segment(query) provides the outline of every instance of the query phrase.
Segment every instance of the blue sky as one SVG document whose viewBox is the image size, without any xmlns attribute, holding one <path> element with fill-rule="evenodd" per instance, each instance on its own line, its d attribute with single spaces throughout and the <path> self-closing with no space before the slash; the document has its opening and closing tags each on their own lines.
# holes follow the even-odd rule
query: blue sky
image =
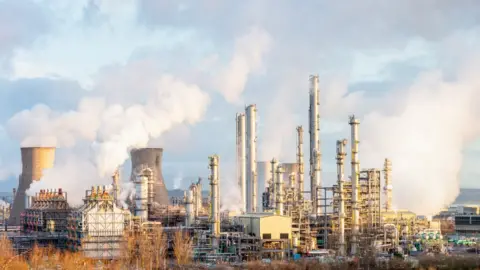
<svg viewBox="0 0 480 270">
<path fill-rule="evenodd" d="M 164 175 L 169 187 L 184 187 L 199 175 L 207 176 L 207 156 L 216 153 L 220 154 L 225 182 L 234 183 L 235 113 L 242 111 L 245 104 L 256 103 L 258 107 L 259 159 L 266 160 L 274 156 L 286 162 L 295 159 L 295 125 L 304 125 L 307 136 L 308 106 L 308 75 L 316 73 L 320 74 L 322 126 L 323 178 L 328 185 L 335 180 L 335 140 L 349 136 L 347 120 L 349 114 L 356 113 L 362 122 L 360 129 L 362 167 L 381 167 L 384 157 L 392 157 L 397 207 L 417 207 L 404 201 L 405 192 L 418 201 L 430 201 L 433 209 L 454 199 L 459 186 L 478 187 L 480 148 L 478 141 L 480 134 L 476 118 L 480 82 L 474 75 L 480 65 L 479 12 L 476 1 L 356 1 L 232 1 L 84 0 L 74 1 L 52 0 L 0 0 L 0 177 L 0 189 L 8 190 L 17 185 L 20 145 L 54 144 L 58 145 L 58 170 L 71 181 L 82 181 L 82 177 L 101 182 L 98 171 L 108 172 L 114 162 L 123 163 L 127 148 L 134 146 L 161 146 L 165 148 Z M 68 162 L 95 163 L 93 172 L 68 171 Z M 438 199 L 423 196 L 426 192 L 436 194 Z M 62 181 L 51 175 L 50 184 Z M 128 160 L 124 167 L 125 176 L 129 173 Z"/>
</svg>

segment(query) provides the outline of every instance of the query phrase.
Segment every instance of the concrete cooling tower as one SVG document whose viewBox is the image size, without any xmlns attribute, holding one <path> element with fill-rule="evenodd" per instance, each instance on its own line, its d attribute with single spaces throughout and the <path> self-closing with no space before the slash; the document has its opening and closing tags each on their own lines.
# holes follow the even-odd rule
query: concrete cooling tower
<svg viewBox="0 0 480 270">
<path fill-rule="evenodd" d="M 152 178 L 152 183 L 149 188 L 149 197 L 151 196 L 154 202 L 163 205 L 168 205 L 169 201 L 168 194 L 164 181 L 162 173 L 162 168 L 161 166 L 162 162 L 163 148 L 139 148 L 131 150 L 132 170 L 131 181 L 135 181 L 136 174 L 141 173 L 147 169 L 151 170 L 153 175 L 148 176 Z"/>
<path fill-rule="evenodd" d="M 34 181 L 39 181 L 43 175 L 43 171 L 46 169 L 52 168 L 54 164 L 55 154 L 55 147 L 25 147 L 21 149 L 22 171 L 19 177 L 19 182 L 16 194 L 14 200 L 9 221 L 9 225 L 20 226 L 20 214 L 25 210 L 26 192 Z"/>
</svg>

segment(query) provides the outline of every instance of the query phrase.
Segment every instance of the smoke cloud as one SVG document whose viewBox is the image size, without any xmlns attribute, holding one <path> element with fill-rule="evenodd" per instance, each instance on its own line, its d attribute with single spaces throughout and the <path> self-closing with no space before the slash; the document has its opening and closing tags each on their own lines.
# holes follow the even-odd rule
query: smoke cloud
<svg viewBox="0 0 480 270">
<path fill-rule="evenodd" d="M 73 156 L 63 161 L 58 162 L 55 167 L 46 173 L 42 180 L 32 185 L 29 192 L 33 194 L 44 188 L 63 188 L 72 194 L 68 200 L 75 204 L 81 202 L 82 195 L 79 191 L 87 189 L 92 185 L 103 185 L 111 183 L 110 175 L 129 158 L 129 148 L 145 147 L 151 138 L 157 138 L 176 124 L 193 124 L 201 120 L 206 111 L 209 101 L 209 96 L 196 85 L 187 84 L 171 75 L 162 75 L 155 82 L 153 91 L 148 95 L 148 99 L 144 104 L 138 103 L 126 106 L 115 104 L 107 105 L 105 100 L 88 97 L 83 98 L 79 103 L 77 110 L 68 112 L 56 112 L 43 105 L 38 105 L 31 109 L 23 111 L 13 116 L 8 123 L 8 130 L 10 134 L 20 140 L 23 146 L 37 146 L 47 143 L 54 146 L 73 147 L 80 141 L 92 141 L 91 150 L 88 154 Z"/>
<path fill-rule="evenodd" d="M 381 167 L 384 157 L 392 159 L 392 169 L 394 204 L 421 214 L 434 214 L 443 207 L 454 201 L 459 191 L 459 177 L 463 159 L 463 150 L 475 139 L 480 137 L 480 126 L 475 122 L 478 111 L 480 88 L 480 80 L 468 70 L 460 73 L 455 81 L 447 80 L 443 74 L 439 72 L 426 73 L 408 88 L 396 93 L 401 105 L 394 108 L 373 111 L 366 114 L 360 126 L 360 162 L 363 167 Z"/>
<path fill-rule="evenodd" d="M 226 67 L 221 70 L 219 76 L 216 81 L 216 86 L 227 101 L 231 103 L 238 103 L 241 95 L 246 85 L 249 74 L 258 72 L 261 70 L 264 56 L 270 49 L 272 41 L 270 35 L 266 31 L 261 28 L 256 27 L 252 27 L 249 32 L 235 40 L 235 45 L 233 57 Z"/>
</svg>

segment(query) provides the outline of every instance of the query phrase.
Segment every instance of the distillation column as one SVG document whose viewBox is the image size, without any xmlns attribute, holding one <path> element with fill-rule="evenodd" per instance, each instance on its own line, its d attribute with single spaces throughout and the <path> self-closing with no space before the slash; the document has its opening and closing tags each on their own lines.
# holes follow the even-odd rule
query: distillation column
<svg viewBox="0 0 480 270">
<path fill-rule="evenodd" d="M 312 207 L 314 214 L 318 216 L 320 213 L 320 209 L 317 196 L 317 187 L 321 187 L 321 158 L 320 145 L 319 132 L 320 128 L 319 99 L 319 86 L 318 88 L 319 80 L 318 75 L 310 75 L 310 89 L 309 93 L 310 97 L 309 120 L 310 146 L 310 172 L 311 188 L 310 186 L 311 193 Z"/>
<path fill-rule="evenodd" d="M 277 215 L 284 215 L 284 204 L 283 179 L 284 171 L 282 165 L 278 165 L 276 171 L 276 187 L 275 189 L 276 193 L 276 206 L 275 210 Z"/>
<path fill-rule="evenodd" d="M 304 160 L 303 151 L 303 127 L 298 125 L 297 130 L 297 153 L 298 173 L 298 193 L 297 191 L 298 197 L 298 201 L 303 201 L 304 183 L 304 163 L 303 158 Z"/>
<path fill-rule="evenodd" d="M 276 208 L 276 204 L 277 198 L 276 200 L 277 195 L 276 191 L 277 181 L 276 172 L 277 174 L 277 161 L 274 157 L 271 161 L 271 176 L 272 180 L 271 181 L 272 185 L 271 192 L 271 199 L 272 197 L 271 204 L 271 208 L 275 209 Z"/>
<path fill-rule="evenodd" d="M 358 144 L 359 146 L 358 131 L 358 127 L 360 123 L 358 119 L 357 120 L 353 114 L 349 119 L 349 123 L 351 127 L 351 171 L 352 193 L 352 211 L 353 215 L 352 220 L 352 239 L 351 254 L 355 256 L 358 251 L 359 223 L 359 173 Z"/>
<path fill-rule="evenodd" d="M 257 198 L 256 165 L 256 113 L 257 111 L 255 103 L 246 107 L 246 139 L 247 143 L 246 168 L 246 189 L 247 193 L 246 198 L 246 212 L 257 212 Z"/>
<path fill-rule="evenodd" d="M 211 231 L 213 236 L 217 238 L 220 236 L 220 214 L 219 209 L 220 211 L 219 194 L 219 174 L 218 169 L 219 163 L 219 159 L 218 155 L 214 155 L 209 157 L 209 166 L 211 171 L 210 173 L 211 197 L 211 218 L 212 222 Z"/>
<path fill-rule="evenodd" d="M 344 257 L 345 253 L 345 207 L 344 184 L 344 159 L 346 155 L 345 148 L 347 141 L 346 139 L 336 141 L 337 149 L 337 157 L 336 155 L 337 163 L 337 178 L 340 197 L 339 206 L 339 255 Z"/>
<path fill-rule="evenodd" d="M 184 198 L 185 202 L 186 214 L 186 220 L 185 225 L 186 227 L 190 227 L 193 225 L 194 221 L 194 209 L 193 205 L 194 201 L 194 193 L 192 188 L 189 188 L 186 192 L 185 190 Z"/>
<path fill-rule="evenodd" d="M 391 170 L 392 163 L 387 157 L 384 162 L 384 178 L 385 182 L 384 189 L 386 201 L 385 202 L 385 210 L 389 212 L 392 208 L 392 193 L 391 174 Z"/>
<path fill-rule="evenodd" d="M 241 193 L 241 205 L 242 211 L 246 211 L 247 208 L 246 203 L 247 199 L 247 195 L 246 188 L 247 188 L 246 181 L 246 141 L 245 137 L 246 133 L 245 128 L 245 113 L 239 113 L 236 117 L 236 124 L 237 130 L 236 134 L 237 152 L 237 178 Z"/>
<path fill-rule="evenodd" d="M 143 220 L 146 221 L 148 218 L 148 177 L 142 173 L 140 173 L 136 175 L 134 185 L 135 183 L 135 216 L 139 217 Z"/>
</svg>

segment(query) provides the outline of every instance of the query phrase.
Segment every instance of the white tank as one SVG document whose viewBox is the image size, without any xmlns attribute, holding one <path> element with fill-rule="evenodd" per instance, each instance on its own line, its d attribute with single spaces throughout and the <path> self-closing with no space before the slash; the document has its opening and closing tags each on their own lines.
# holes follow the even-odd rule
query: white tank
<svg viewBox="0 0 480 270">
<path fill-rule="evenodd" d="M 148 218 L 148 177 L 143 175 L 137 175 L 135 181 L 135 188 L 136 192 L 135 199 L 135 216 L 141 217 L 142 219 L 147 220 Z"/>
<path fill-rule="evenodd" d="M 271 172 L 270 174 L 271 168 L 271 164 L 270 162 L 260 161 L 261 162 L 257 162 L 257 179 L 258 189 L 261 190 L 265 190 L 265 189 L 268 185 L 268 183 L 271 178 Z M 261 196 L 257 196 L 257 206 L 262 206 L 261 210 L 259 211 L 263 211 L 262 200 Z"/>
</svg>

